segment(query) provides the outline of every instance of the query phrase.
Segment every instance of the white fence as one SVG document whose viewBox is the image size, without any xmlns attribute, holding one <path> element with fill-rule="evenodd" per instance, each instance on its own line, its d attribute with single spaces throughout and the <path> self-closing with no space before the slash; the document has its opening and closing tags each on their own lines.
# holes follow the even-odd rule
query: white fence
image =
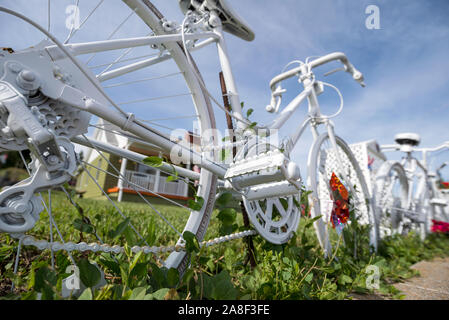
<svg viewBox="0 0 449 320">
<path fill-rule="evenodd" d="M 186 197 L 188 192 L 188 187 L 186 183 L 180 180 L 167 182 L 166 177 L 150 174 L 128 170 L 126 170 L 125 173 L 126 180 L 123 184 L 123 188 L 128 189 L 136 189 L 137 191 L 146 192 L 150 191 L 165 194 L 181 196 Z"/>
</svg>

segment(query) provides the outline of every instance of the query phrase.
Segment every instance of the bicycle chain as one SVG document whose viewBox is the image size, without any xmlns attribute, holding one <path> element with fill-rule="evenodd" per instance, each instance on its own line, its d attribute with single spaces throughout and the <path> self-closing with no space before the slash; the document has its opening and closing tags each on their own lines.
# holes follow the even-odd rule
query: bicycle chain
<svg viewBox="0 0 449 320">
<path fill-rule="evenodd" d="M 76 243 L 70 242 L 62 243 L 58 241 L 50 242 L 46 240 L 38 240 L 29 235 L 24 235 L 19 238 L 22 244 L 28 246 L 33 246 L 42 251 L 48 249 L 56 252 L 62 250 L 69 252 L 76 251 L 84 252 L 86 251 L 110 253 L 114 253 L 119 254 L 125 251 L 124 247 L 116 245 L 93 243 L 88 244 L 84 242 Z M 133 246 L 130 250 L 134 253 L 142 252 L 145 254 L 156 254 L 161 253 L 185 251 L 185 244 L 180 244 L 173 246 Z M 199 247 L 210 247 L 222 243 L 258 234 L 255 230 L 247 230 L 241 232 L 228 235 L 201 242 Z"/>
</svg>

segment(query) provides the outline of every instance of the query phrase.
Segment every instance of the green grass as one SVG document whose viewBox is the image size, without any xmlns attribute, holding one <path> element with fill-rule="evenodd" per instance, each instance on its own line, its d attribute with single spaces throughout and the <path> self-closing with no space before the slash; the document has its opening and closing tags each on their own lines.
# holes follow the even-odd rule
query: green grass
<svg viewBox="0 0 449 320">
<path fill-rule="evenodd" d="M 134 254 L 127 248 L 143 243 L 131 230 L 127 220 L 123 219 L 108 201 L 75 199 L 82 211 L 73 206 L 61 193 L 54 193 L 52 207 L 53 215 L 66 241 L 98 242 L 93 231 L 107 243 L 125 245 L 127 251 L 120 255 L 84 253 L 74 253 L 74 257 L 81 269 L 81 277 L 84 282 L 93 286 L 97 280 L 97 274 L 88 261 L 95 261 L 105 272 L 108 284 L 100 290 L 86 290 L 81 298 L 108 299 L 321 299 L 347 299 L 352 292 L 369 293 L 374 291 L 365 287 L 370 275 L 370 266 L 376 266 L 380 272 L 379 293 L 394 298 L 401 298 L 401 293 L 390 284 L 416 275 L 409 267 L 418 261 L 448 254 L 449 238 L 444 235 L 432 235 L 422 243 L 416 235 L 390 237 L 382 241 L 377 254 L 372 254 L 368 245 L 367 228 L 353 223 L 344 233 L 345 245 L 340 246 L 332 259 L 325 259 L 316 239 L 311 220 L 303 216 L 295 236 L 286 245 L 276 246 L 268 243 L 258 236 L 254 238 L 257 267 L 253 269 L 247 261 L 248 253 L 245 240 L 238 240 L 195 251 L 194 239 L 191 245 L 191 268 L 181 277 L 174 269 L 166 270 L 150 255 Z M 66 269 L 71 263 L 65 252 L 55 253 L 55 269 L 51 270 L 49 250 L 41 252 L 33 247 L 24 247 L 22 251 L 18 275 L 13 275 L 13 264 L 17 241 L 5 234 L 0 234 L 0 296 L 4 299 L 36 299 L 39 291 L 44 299 L 58 299 L 62 279 L 68 276 Z M 119 207 L 150 245 L 171 245 L 177 240 L 177 236 L 146 204 L 120 203 Z M 210 223 L 206 238 L 212 238 L 231 231 L 243 230 L 241 214 L 219 202 Z M 156 204 L 155 209 L 159 211 L 180 231 L 188 217 L 188 209 Z M 49 239 L 49 216 L 43 211 L 40 220 L 30 233 L 37 238 Z M 16 286 L 15 292 L 10 291 L 12 279 Z M 353 241 L 355 231 L 358 235 L 357 240 Z M 53 237 L 58 239 L 55 231 Z"/>
</svg>

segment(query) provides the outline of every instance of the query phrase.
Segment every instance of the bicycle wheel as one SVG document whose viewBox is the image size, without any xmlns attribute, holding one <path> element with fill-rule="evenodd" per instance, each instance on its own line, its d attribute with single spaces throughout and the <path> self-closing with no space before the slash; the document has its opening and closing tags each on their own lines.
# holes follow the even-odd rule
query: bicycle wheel
<svg viewBox="0 0 449 320">
<path fill-rule="evenodd" d="M 51 206 L 62 199 L 52 200 L 56 192 L 48 192 L 48 199 L 43 199 L 38 193 L 33 207 L 37 210 L 41 201 L 49 215 L 43 217 L 29 233 L 37 238 L 43 231 L 48 233 L 43 239 L 50 242 L 49 249 L 56 238 L 62 245 L 71 242 L 97 242 L 124 245 L 118 241 L 123 238 L 123 227 L 129 228 L 126 238 L 129 245 L 170 246 L 183 242 L 183 231 L 191 231 L 201 241 L 205 235 L 215 200 L 217 177 L 206 169 L 196 172 L 186 164 L 179 164 L 182 170 L 174 175 L 171 164 L 163 166 L 158 162 L 149 166 L 142 165 L 142 158 L 134 155 L 152 156 L 165 155 L 170 158 L 169 151 L 149 143 L 145 139 L 105 121 L 46 97 L 32 101 L 30 96 L 29 106 L 36 106 L 39 114 L 44 117 L 43 123 L 60 137 L 70 138 L 79 143 L 85 138 L 81 135 L 90 130 L 94 138 L 84 143 L 88 148 L 80 162 L 83 172 L 77 183 L 78 191 L 104 199 L 108 204 L 101 204 L 79 210 L 83 205 L 76 204 L 70 192 L 61 184 L 48 186 L 37 191 L 61 189 L 83 217 L 74 229 L 74 220 L 69 221 L 70 226 L 58 227 L 59 222 L 68 218 Z M 114 101 L 128 100 L 116 103 L 127 113 L 136 113 L 135 119 L 147 125 L 151 131 L 173 139 L 182 139 L 195 140 L 199 151 L 203 145 L 213 145 L 217 142 L 210 138 L 210 131 L 215 128 L 215 119 L 209 99 L 200 83 L 202 79 L 194 62 L 190 64 L 180 42 L 167 42 L 160 45 L 131 48 L 80 55 L 77 60 Z M 149 0 L 125 0 L 121 2 L 100 1 L 95 5 L 90 2 L 84 12 L 82 6 L 78 9 L 85 17 L 78 29 L 71 28 L 68 35 L 56 26 L 56 22 L 61 20 L 48 18 L 50 33 L 54 30 L 65 43 L 92 41 L 93 36 L 104 39 L 170 34 L 170 25 Z M 164 249 L 159 255 L 166 268 L 177 268 L 181 274 L 188 266 L 189 258 L 184 251 L 168 253 Z M 144 204 L 145 209 L 130 203 L 118 204 L 119 193 L 135 198 Z M 105 153 L 95 140 L 106 145 L 114 145 L 120 149 L 130 149 L 131 153 L 113 152 Z M 2 59 L 9 59 L 12 55 L 20 53 L 20 44 L 13 42 L 14 51 L 10 55 L 2 54 Z M 21 222 L 16 217 L 3 215 L 3 222 L 12 224 Z M 204 159 L 215 160 L 217 154 L 213 151 L 201 152 Z M 104 222 L 107 226 L 90 229 L 91 221 Z M 193 209 L 186 207 L 186 201 L 201 199 Z M 59 2 L 52 9 L 55 15 L 65 9 Z M 91 230 L 79 237 L 80 229 Z M 64 74 L 73 83 L 78 79 L 71 79 L 71 74 Z M 137 109 L 146 103 L 146 112 Z M 188 187 L 185 183 L 193 184 L 196 179 L 194 188 Z M 150 217 L 156 226 L 149 226 Z M 33 212 L 33 217 L 37 219 L 39 212 Z M 105 213 L 106 207 L 111 208 L 111 212 Z M 128 162 L 128 166 L 120 166 L 124 162 Z M 78 87 L 83 88 L 82 84 L 75 83 Z M 173 138 L 173 131 L 179 136 Z M 15 149 L 24 150 L 23 146 Z"/>
<path fill-rule="evenodd" d="M 408 208 L 408 180 L 404 169 L 401 164 L 394 161 L 386 161 L 379 169 L 376 175 L 375 180 L 376 211 L 379 231 L 378 232 L 380 238 L 394 234 L 401 234 L 403 227 L 403 217 L 404 213 Z"/>
<path fill-rule="evenodd" d="M 419 224 L 415 224 L 415 228 L 417 227 L 421 240 L 425 240 L 430 232 L 432 223 L 431 221 L 435 215 L 434 212 L 435 209 L 430 200 L 434 197 L 431 189 L 426 178 L 422 178 L 420 184 L 423 186 L 421 190 L 418 194 L 415 199 L 415 207 L 419 215 Z"/>
<path fill-rule="evenodd" d="M 310 200 L 312 204 L 312 217 L 322 216 L 314 224 L 319 242 L 324 251 L 326 256 L 330 256 L 333 249 L 338 247 L 340 243 L 344 243 L 343 233 L 345 226 L 355 223 L 369 226 L 369 242 L 373 249 L 377 250 L 377 242 L 376 223 L 373 208 L 367 186 L 361 170 L 348 145 L 339 137 L 335 136 L 338 152 L 338 157 L 332 146 L 328 133 L 324 133 L 317 138 L 309 154 L 308 163 L 308 184 L 311 191 Z M 337 199 L 331 184 L 331 178 L 334 182 L 337 178 L 344 190 L 348 193 L 345 205 L 336 201 L 344 202 L 345 199 Z M 340 219 L 335 223 L 331 221 L 335 216 L 336 210 L 345 215 L 344 219 Z M 348 219 L 353 211 L 355 220 Z"/>
<path fill-rule="evenodd" d="M 427 176 L 427 172 L 421 167 L 413 163 L 408 166 L 409 172 L 409 208 L 405 215 L 404 224 L 403 224 L 405 231 L 413 231 L 419 235 L 422 240 L 426 238 L 428 233 L 430 232 L 431 220 L 433 216 L 433 207 L 431 204 L 430 200 L 432 196 L 432 192 L 428 183 Z"/>
</svg>

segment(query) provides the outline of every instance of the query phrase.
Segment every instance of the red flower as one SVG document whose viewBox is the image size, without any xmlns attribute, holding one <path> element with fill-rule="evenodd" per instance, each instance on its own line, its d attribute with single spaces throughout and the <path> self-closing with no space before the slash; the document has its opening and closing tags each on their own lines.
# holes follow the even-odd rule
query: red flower
<svg viewBox="0 0 449 320">
<path fill-rule="evenodd" d="M 442 221 L 432 220 L 432 224 L 431 231 L 435 233 L 449 233 L 449 223 L 444 222 Z"/>
</svg>

